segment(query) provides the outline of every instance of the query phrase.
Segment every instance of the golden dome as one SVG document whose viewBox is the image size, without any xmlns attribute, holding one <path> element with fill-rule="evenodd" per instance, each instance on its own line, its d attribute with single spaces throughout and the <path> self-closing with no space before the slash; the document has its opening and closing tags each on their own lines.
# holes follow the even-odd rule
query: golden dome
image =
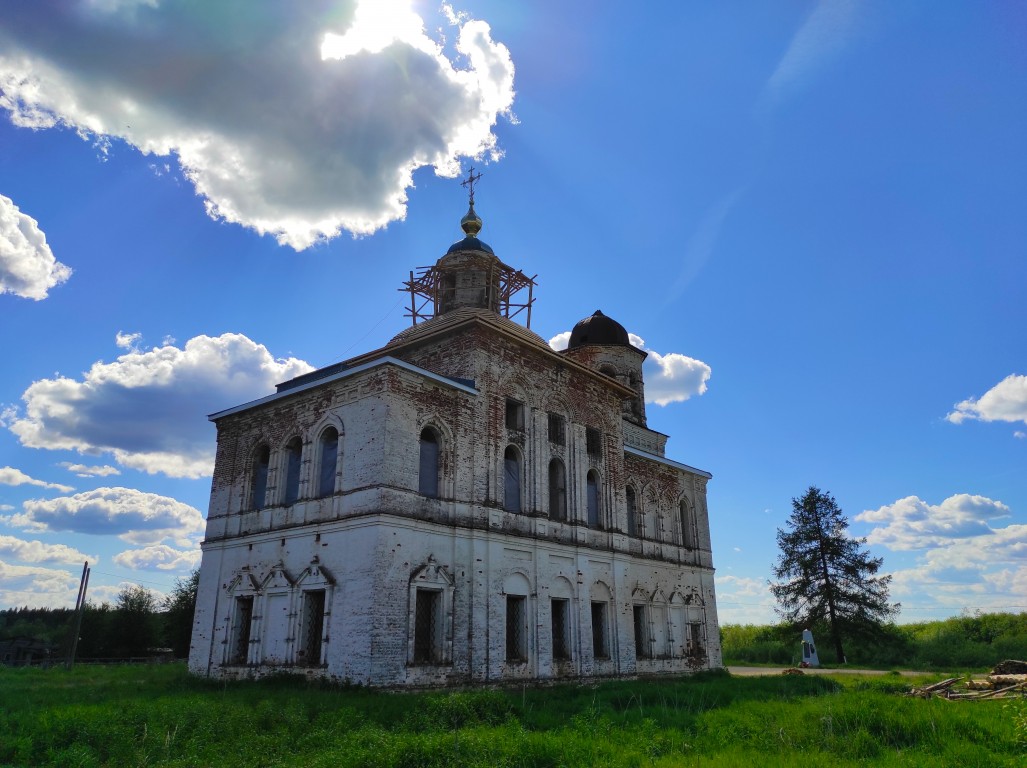
<svg viewBox="0 0 1027 768">
<path fill-rule="evenodd" d="M 483 225 L 482 220 L 475 212 L 472 202 L 466 215 L 461 220 L 460 225 L 465 234 L 470 237 L 476 237 Z"/>
</svg>

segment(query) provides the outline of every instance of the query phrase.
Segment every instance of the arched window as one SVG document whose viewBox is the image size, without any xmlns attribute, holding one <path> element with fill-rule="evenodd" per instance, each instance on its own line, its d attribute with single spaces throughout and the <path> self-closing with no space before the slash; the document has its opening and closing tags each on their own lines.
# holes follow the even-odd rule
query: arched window
<svg viewBox="0 0 1027 768">
<path fill-rule="evenodd" d="M 590 470 L 587 474 L 586 481 L 587 519 L 587 526 L 594 528 L 600 528 L 600 515 L 599 492 L 598 475 L 594 470 Z"/>
<path fill-rule="evenodd" d="M 682 499 L 679 506 L 680 516 L 680 522 L 682 534 L 682 545 L 688 549 L 696 549 L 695 532 L 695 521 L 688 503 L 687 499 Z"/>
<path fill-rule="evenodd" d="M 286 457 L 285 464 L 286 476 L 284 497 L 283 501 L 286 505 L 294 503 L 299 497 L 300 474 L 302 451 L 302 440 L 298 437 L 294 437 L 286 446 L 285 451 Z"/>
<path fill-rule="evenodd" d="M 253 461 L 252 473 L 251 500 L 250 508 L 255 510 L 263 508 L 266 504 L 266 495 L 270 454 L 270 448 L 265 445 L 258 449 Z"/>
<path fill-rule="evenodd" d="M 643 530 L 642 535 L 646 538 L 653 540 L 658 540 L 660 536 L 659 525 L 659 500 L 653 491 L 646 492 L 643 514 Z"/>
<path fill-rule="evenodd" d="M 628 485 L 626 490 L 627 506 L 627 534 L 633 536 L 637 535 L 637 508 L 636 495 L 634 489 Z"/>
<path fill-rule="evenodd" d="M 335 427 L 329 426 L 320 433 L 319 444 L 318 496 L 328 496 L 334 494 L 336 486 L 339 434 Z"/>
<path fill-rule="evenodd" d="M 439 494 L 439 443 L 438 436 L 432 428 L 426 426 L 420 434 L 419 493 L 432 498 L 437 498 Z"/>
<path fill-rule="evenodd" d="M 566 476 L 563 463 L 558 458 L 552 458 L 549 467 L 549 513 L 551 518 L 557 520 L 567 520 L 566 488 Z"/>
<path fill-rule="evenodd" d="M 512 446 L 507 446 L 504 456 L 504 509 L 513 512 L 521 512 L 521 471 L 520 458 L 517 450 Z"/>
</svg>

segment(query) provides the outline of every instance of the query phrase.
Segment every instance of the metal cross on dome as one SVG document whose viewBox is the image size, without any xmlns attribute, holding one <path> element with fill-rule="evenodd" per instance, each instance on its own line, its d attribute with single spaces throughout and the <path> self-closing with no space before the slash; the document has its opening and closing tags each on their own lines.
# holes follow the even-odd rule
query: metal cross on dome
<svg viewBox="0 0 1027 768">
<path fill-rule="evenodd" d="M 473 208 L 474 202 L 474 184 L 479 181 L 482 175 L 480 172 L 475 176 L 473 165 L 469 170 L 469 175 L 467 179 L 461 182 L 461 186 L 467 187 L 469 190 L 469 203 Z"/>
</svg>

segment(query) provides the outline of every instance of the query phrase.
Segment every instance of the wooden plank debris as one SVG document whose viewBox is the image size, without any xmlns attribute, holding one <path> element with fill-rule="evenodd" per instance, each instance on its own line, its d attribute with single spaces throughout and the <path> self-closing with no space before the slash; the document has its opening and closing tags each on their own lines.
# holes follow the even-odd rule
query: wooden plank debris
<svg viewBox="0 0 1027 768">
<path fill-rule="evenodd" d="M 1022 675 L 1002 676 L 992 675 L 987 681 L 968 679 L 958 690 L 954 687 L 965 679 L 961 677 L 949 678 L 940 682 L 911 689 L 906 695 L 921 698 L 940 698 L 951 701 L 974 701 L 1003 699 L 1010 695 L 1027 695 L 1027 676 Z M 1009 677 L 1022 679 L 1004 680 Z"/>
</svg>

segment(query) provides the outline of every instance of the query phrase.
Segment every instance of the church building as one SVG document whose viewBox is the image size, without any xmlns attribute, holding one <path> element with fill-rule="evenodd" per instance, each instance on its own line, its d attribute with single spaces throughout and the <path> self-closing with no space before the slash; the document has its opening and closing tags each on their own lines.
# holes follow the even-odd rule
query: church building
<svg viewBox="0 0 1027 768">
<path fill-rule="evenodd" d="M 504 264 L 478 235 L 483 223 L 474 211 L 473 177 L 470 210 L 460 223 L 465 235 L 432 266 L 409 273 L 410 325 L 382 348 L 283 382 L 272 395 L 210 415 L 217 428 L 217 447 L 189 665 L 195 675 L 219 678 L 253 677 L 284 671 L 374 686 L 397 687 L 673 674 L 722 666 L 706 492 L 710 473 L 665 457 L 666 436 L 647 426 L 642 365 L 646 353 L 633 346 L 624 327 L 599 311 L 574 325 L 567 350 L 555 351 L 529 327 L 535 280 Z"/>
</svg>

